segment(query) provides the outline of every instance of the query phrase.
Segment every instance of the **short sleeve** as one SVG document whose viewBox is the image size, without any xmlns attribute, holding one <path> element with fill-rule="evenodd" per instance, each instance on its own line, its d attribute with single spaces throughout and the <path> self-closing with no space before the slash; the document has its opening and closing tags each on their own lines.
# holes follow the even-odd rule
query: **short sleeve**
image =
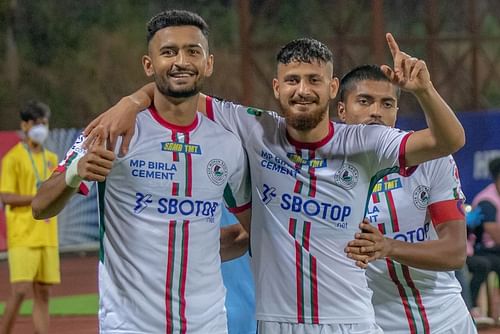
<svg viewBox="0 0 500 334">
<path fill-rule="evenodd" d="M 224 194 L 224 200 L 230 212 L 235 213 L 241 212 L 251 207 L 251 186 L 250 179 L 247 156 L 243 148 L 240 146 L 238 151 L 234 171 L 230 176 L 229 174 L 228 182 Z"/>
<path fill-rule="evenodd" d="M 6 154 L 2 160 L 1 172 L 0 185 L 0 192 L 5 193 L 18 193 L 19 191 L 16 184 L 18 179 L 17 172 L 16 160 L 14 158 L 11 154 Z"/>
</svg>

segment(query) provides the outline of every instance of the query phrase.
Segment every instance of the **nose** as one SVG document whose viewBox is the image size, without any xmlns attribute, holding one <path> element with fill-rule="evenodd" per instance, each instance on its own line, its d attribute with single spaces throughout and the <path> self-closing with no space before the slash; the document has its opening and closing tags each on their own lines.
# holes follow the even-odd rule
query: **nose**
<svg viewBox="0 0 500 334">
<path fill-rule="evenodd" d="M 186 60 L 187 58 L 184 50 L 179 50 L 178 54 L 177 55 L 175 60 L 175 64 L 181 65 L 186 63 Z"/>
<path fill-rule="evenodd" d="M 310 88 L 308 84 L 305 80 L 301 80 L 299 83 L 298 87 L 297 92 L 300 96 L 308 96 L 310 93 Z"/>
<path fill-rule="evenodd" d="M 381 106 L 377 103 L 372 103 L 370 107 L 370 116 L 373 117 L 380 117 L 382 116 L 381 111 Z"/>
</svg>

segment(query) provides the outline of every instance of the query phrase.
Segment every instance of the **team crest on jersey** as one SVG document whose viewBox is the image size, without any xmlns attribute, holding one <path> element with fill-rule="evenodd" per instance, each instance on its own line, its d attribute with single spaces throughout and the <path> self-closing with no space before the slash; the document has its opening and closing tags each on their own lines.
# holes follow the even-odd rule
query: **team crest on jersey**
<svg viewBox="0 0 500 334">
<path fill-rule="evenodd" d="M 354 188 L 358 181 L 359 173 L 357 169 L 352 165 L 344 163 L 339 170 L 335 173 L 333 182 L 343 188 L 347 190 Z"/>
<path fill-rule="evenodd" d="M 423 210 L 427 208 L 429 201 L 429 187 L 428 187 L 424 185 L 420 185 L 415 188 L 415 189 L 413 193 L 413 200 L 414 204 L 418 209 Z"/>
<path fill-rule="evenodd" d="M 228 171 L 227 167 L 224 161 L 220 159 L 213 159 L 211 160 L 210 160 L 207 166 L 207 174 L 209 178 L 214 184 L 219 186 L 224 184 L 227 179 Z"/>
</svg>

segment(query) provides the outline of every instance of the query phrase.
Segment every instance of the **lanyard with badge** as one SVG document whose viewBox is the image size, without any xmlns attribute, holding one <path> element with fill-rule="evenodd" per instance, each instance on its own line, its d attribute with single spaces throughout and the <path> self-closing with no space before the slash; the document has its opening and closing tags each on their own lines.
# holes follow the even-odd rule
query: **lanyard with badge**
<svg viewBox="0 0 500 334">
<path fill-rule="evenodd" d="M 29 157 L 32 165 L 36 180 L 36 188 L 39 189 L 42 183 L 47 177 L 47 162 L 45 153 L 45 149 L 42 148 L 43 164 L 43 179 L 41 178 L 32 155 L 32 153 L 28 146 L 26 144 L 22 144 L 28 152 Z"/>
</svg>

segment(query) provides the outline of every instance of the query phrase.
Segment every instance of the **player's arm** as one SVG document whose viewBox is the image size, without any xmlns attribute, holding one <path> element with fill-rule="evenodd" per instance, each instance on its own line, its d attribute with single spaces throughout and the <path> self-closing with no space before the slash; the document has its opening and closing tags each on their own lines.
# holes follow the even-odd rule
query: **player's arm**
<svg viewBox="0 0 500 334">
<path fill-rule="evenodd" d="M 11 193 L 3 192 L 5 193 L 0 193 L 0 198 L 1 202 L 5 205 L 10 205 L 11 207 L 28 206 L 32 203 L 33 196 L 27 195 L 22 195 Z"/>
<path fill-rule="evenodd" d="M 116 104 L 93 120 L 84 130 L 84 134 L 92 141 L 97 134 L 93 131 L 98 125 L 104 128 L 104 135 L 108 140 L 108 149 L 114 150 L 118 137 L 122 135 L 123 139 L 119 151 L 121 155 L 125 155 L 128 151 L 128 147 L 134 132 L 137 114 L 147 108 L 152 104 L 154 97 L 155 83 L 148 83 L 130 95 L 124 97 Z M 206 114 L 206 95 L 199 93 L 198 107 L 198 111 Z"/>
<path fill-rule="evenodd" d="M 451 154 L 460 149 L 465 143 L 465 133 L 463 128 L 454 113 L 437 91 L 433 85 L 425 62 L 402 52 L 391 34 L 387 34 L 386 38 L 394 61 L 394 69 L 384 64 L 381 68 L 393 84 L 397 85 L 402 89 L 411 92 L 417 99 L 424 112 L 428 126 L 426 130 L 417 131 L 410 136 L 405 147 L 405 160 L 406 166 L 414 166 L 426 161 Z"/>
<path fill-rule="evenodd" d="M 455 270 L 463 267 L 466 257 L 466 226 L 463 213 L 456 208 L 460 202 L 456 200 L 434 203 L 430 208 L 433 223 L 439 239 L 413 243 L 392 239 L 384 236 L 377 228 L 373 226 L 365 219 L 360 226 L 362 232 L 356 233 L 355 240 L 349 242 L 345 250 L 348 256 L 356 261 L 357 265 L 363 268 L 370 262 L 377 259 L 390 258 L 400 263 L 413 267 L 422 269 L 442 271 Z"/>
<path fill-rule="evenodd" d="M 477 207 L 481 213 L 481 223 L 483 226 L 484 232 L 488 233 L 496 245 L 500 245 L 500 225 L 496 221 L 497 210 L 495 206 L 490 202 L 485 200 L 478 203 Z"/>
<path fill-rule="evenodd" d="M 58 214 L 64 207 L 73 194 L 78 190 L 82 181 L 104 181 L 111 169 L 115 156 L 114 152 L 106 149 L 104 140 L 99 139 L 100 137 L 91 144 L 87 152 L 79 159 L 74 160 L 64 172 L 54 172 L 49 179 L 42 184 L 32 202 L 32 210 L 34 219 L 44 219 L 52 217 Z"/>
<path fill-rule="evenodd" d="M 251 209 L 247 209 L 239 213 L 234 213 L 239 222 L 238 224 L 234 224 L 227 226 L 221 228 L 220 235 L 220 250 L 221 260 L 224 261 L 232 260 L 241 256 L 248 250 L 249 244 L 249 234 L 247 231 L 250 225 L 251 215 Z"/>
</svg>

